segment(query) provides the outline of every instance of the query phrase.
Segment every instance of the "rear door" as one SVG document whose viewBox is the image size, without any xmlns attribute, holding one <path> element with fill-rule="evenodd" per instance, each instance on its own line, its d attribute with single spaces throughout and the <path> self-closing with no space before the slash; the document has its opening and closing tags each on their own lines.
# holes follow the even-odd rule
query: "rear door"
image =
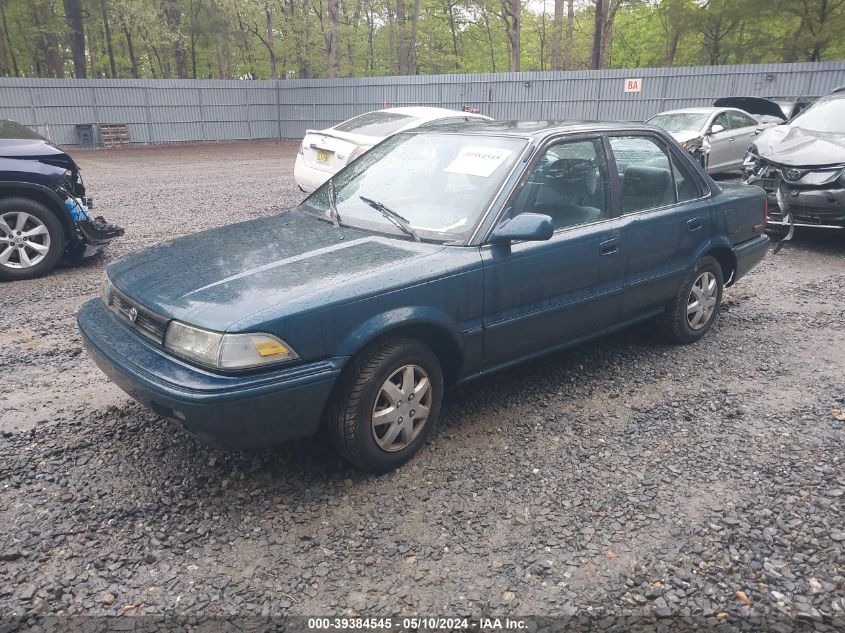
<svg viewBox="0 0 845 633">
<path fill-rule="evenodd" d="M 710 193 L 685 159 L 673 152 L 661 137 L 643 132 L 609 136 L 612 161 L 619 179 L 622 217 L 628 220 L 621 227 L 621 243 L 624 250 L 625 281 L 622 313 L 627 317 L 633 317 L 649 309 L 663 305 L 677 291 L 695 253 L 710 233 L 710 213 L 704 198 Z"/>
<path fill-rule="evenodd" d="M 604 143 L 598 135 L 554 140 L 541 151 L 509 202 L 509 217 L 526 212 L 546 214 L 552 217 L 556 229 L 551 239 L 539 242 L 517 242 L 508 247 L 501 245 L 484 245 L 481 250 L 484 267 L 484 354 L 486 367 L 505 364 L 597 331 L 618 319 L 623 268 L 619 236 L 620 219 L 612 213 L 610 180 Z"/>
</svg>

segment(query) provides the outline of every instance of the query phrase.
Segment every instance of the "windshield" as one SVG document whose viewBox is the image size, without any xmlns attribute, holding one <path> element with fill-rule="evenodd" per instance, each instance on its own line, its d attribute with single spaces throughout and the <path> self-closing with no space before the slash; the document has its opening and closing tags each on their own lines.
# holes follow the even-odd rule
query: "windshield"
<svg viewBox="0 0 845 633">
<path fill-rule="evenodd" d="M 819 132 L 845 134 L 845 99 L 837 98 L 817 102 L 802 112 L 790 123 L 805 130 Z"/>
<path fill-rule="evenodd" d="M 415 117 L 397 113 L 381 111 L 375 111 L 355 117 L 337 125 L 334 129 L 338 131 L 368 136 L 381 137 L 389 136 L 394 133 L 417 120 Z"/>
<path fill-rule="evenodd" d="M 29 128 L 22 125 L 16 122 L 8 120 L 0 120 L 0 138 L 5 139 L 33 139 L 46 140 L 41 136 Z"/>
<path fill-rule="evenodd" d="M 677 133 L 687 131 L 700 131 L 703 127 L 709 115 L 706 113 L 672 113 L 670 114 L 660 114 L 653 117 L 646 122 L 648 123 L 657 126 L 671 133 Z"/>
<path fill-rule="evenodd" d="M 304 206 L 331 218 L 330 196 L 333 182 L 337 211 L 341 224 L 389 233 L 403 233 L 389 215 L 375 208 L 373 201 L 401 218 L 419 238 L 447 241 L 462 241 L 467 238 L 496 193 L 527 143 L 524 139 L 503 137 L 429 133 L 404 133 L 389 138 L 352 163 L 305 200 Z"/>
</svg>

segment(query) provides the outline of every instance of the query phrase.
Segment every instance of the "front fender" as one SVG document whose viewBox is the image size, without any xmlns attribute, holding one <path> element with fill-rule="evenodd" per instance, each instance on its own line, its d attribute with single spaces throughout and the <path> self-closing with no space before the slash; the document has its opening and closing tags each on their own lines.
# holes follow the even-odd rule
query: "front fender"
<svg viewBox="0 0 845 633">
<path fill-rule="evenodd" d="M 0 194 L 4 193 L 19 194 L 22 192 L 32 192 L 49 201 L 51 209 L 61 221 L 66 230 L 70 230 L 73 225 L 73 219 L 62 198 L 54 190 L 47 186 L 36 182 L 20 181 L 6 181 L 4 180 L 0 182 Z"/>
<path fill-rule="evenodd" d="M 408 306 L 397 308 L 372 316 L 349 333 L 342 341 L 338 347 L 336 355 L 341 356 L 349 356 L 353 355 L 369 343 L 386 334 L 399 331 L 403 329 L 422 328 L 434 329 L 444 336 L 462 353 L 463 347 L 460 329 L 456 321 L 447 313 L 440 309 L 428 306 Z"/>
</svg>

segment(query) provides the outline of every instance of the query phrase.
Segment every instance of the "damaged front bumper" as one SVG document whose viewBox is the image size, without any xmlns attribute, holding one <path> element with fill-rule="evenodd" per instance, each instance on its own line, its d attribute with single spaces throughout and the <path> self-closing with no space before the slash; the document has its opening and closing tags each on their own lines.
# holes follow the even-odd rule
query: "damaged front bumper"
<svg viewBox="0 0 845 633">
<path fill-rule="evenodd" d="M 810 227 L 830 229 L 845 229 L 845 166 L 801 167 L 778 165 L 750 155 L 746 160 L 742 183 L 758 185 L 766 191 L 769 202 L 768 224 L 772 226 L 783 226 Z"/>
<path fill-rule="evenodd" d="M 74 233 L 69 240 L 64 259 L 68 264 L 97 255 L 102 252 L 113 239 L 124 235 L 124 229 L 108 222 L 101 216 L 92 217 L 90 210 L 93 206 L 93 199 L 76 197 L 66 189 L 61 189 L 56 192 L 66 196 L 64 203 L 73 225 Z"/>
</svg>

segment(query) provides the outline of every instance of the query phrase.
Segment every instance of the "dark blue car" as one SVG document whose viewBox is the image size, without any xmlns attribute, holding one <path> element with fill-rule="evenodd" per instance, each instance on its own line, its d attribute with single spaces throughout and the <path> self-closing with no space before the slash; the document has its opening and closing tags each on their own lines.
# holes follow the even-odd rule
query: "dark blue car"
<svg viewBox="0 0 845 633">
<path fill-rule="evenodd" d="M 724 285 L 734 283 L 765 256 L 766 195 L 759 187 L 715 184 L 662 130 L 642 125 L 588 123 L 518 123 L 496 122 L 435 128 L 390 137 L 340 172 L 299 206 L 284 213 L 187 236 L 132 255 L 109 266 L 100 299 L 85 303 L 77 318 L 88 349 L 101 368 L 131 396 L 198 437 L 231 448 L 255 448 L 326 431 L 341 454 L 359 468 L 382 472 L 406 462 L 425 442 L 437 419 L 445 388 L 653 317 L 673 340 L 689 344 L 701 338 L 717 318 Z"/>
</svg>

